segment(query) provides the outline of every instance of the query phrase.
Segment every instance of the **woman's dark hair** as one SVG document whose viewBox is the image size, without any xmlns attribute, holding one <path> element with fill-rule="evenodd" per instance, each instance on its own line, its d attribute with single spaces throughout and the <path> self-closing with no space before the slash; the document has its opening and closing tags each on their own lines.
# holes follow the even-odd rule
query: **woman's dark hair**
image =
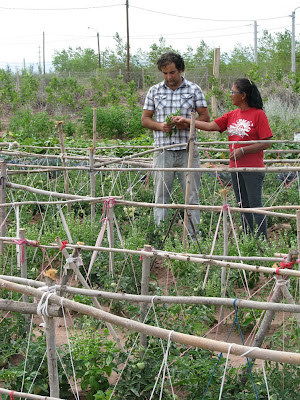
<svg viewBox="0 0 300 400">
<path fill-rule="evenodd" d="M 168 52 L 161 55 L 157 62 L 158 69 L 161 71 L 161 68 L 164 67 L 169 64 L 174 63 L 178 71 L 183 71 L 185 70 L 185 64 L 183 59 L 179 54 L 172 52 Z"/>
<path fill-rule="evenodd" d="M 246 94 L 246 100 L 249 106 L 249 107 L 253 107 L 259 109 L 263 109 L 263 102 L 259 91 L 257 87 L 252 80 L 244 78 L 241 78 L 234 81 L 234 84 L 241 92 Z"/>
</svg>

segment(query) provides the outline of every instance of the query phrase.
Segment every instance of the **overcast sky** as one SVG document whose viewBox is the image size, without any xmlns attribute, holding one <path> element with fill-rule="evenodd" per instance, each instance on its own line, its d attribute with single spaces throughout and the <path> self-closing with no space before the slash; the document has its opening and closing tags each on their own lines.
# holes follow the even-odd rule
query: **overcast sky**
<svg viewBox="0 0 300 400">
<path fill-rule="evenodd" d="M 138 48 L 148 52 L 150 44 L 158 41 L 160 36 L 164 37 L 167 43 L 182 52 L 190 46 L 195 49 L 202 39 L 211 47 L 220 47 L 221 52 L 230 52 L 237 43 L 253 46 L 254 36 L 254 20 L 258 22 L 258 40 L 263 30 L 267 29 L 270 33 L 283 32 L 287 29 L 291 31 L 292 23 L 291 13 L 296 9 L 296 39 L 299 40 L 300 26 L 300 0 L 287 0 L 283 2 L 264 0 L 253 0 L 249 2 L 238 2 L 234 0 L 216 0 L 212 1 L 186 0 L 163 1 L 159 0 L 129 0 L 129 29 L 131 50 L 134 54 Z M 99 33 L 101 50 L 115 47 L 114 35 L 117 31 L 126 43 L 126 0 L 50 0 L 1 0 L 0 5 L 1 20 L 0 27 L 0 68 L 4 68 L 8 65 L 21 68 L 25 60 L 26 65 L 32 64 L 36 67 L 43 60 L 43 31 L 45 39 L 45 59 L 48 69 L 53 58 L 54 50 L 60 51 L 69 47 L 93 48 L 97 53 L 97 30 Z"/>
</svg>

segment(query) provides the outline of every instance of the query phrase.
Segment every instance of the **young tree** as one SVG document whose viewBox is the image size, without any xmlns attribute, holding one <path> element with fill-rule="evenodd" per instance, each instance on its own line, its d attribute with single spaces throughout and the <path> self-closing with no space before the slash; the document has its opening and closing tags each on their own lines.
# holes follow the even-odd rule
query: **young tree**
<svg viewBox="0 0 300 400">
<path fill-rule="evenodd" d="M 60 52 L 55 51 L 55 54 L 52 63 L 54 67 L 56 72 L 90 72 L 96 70 L 98 66 L 98 55 L 94 51 L 94 50 L 89 48 L 85 49 L 78 47 L 74 50 L 69 46 L 68 50 L 64 50 Z"/>
</svg>

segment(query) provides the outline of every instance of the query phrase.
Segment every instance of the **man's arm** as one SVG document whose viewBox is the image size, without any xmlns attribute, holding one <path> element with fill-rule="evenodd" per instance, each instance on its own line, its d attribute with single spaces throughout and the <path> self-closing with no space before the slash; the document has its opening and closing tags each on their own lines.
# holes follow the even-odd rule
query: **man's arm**
<svg viewBox="0 0 300 400">
<path fill-rule="evenodd" d="M 143 126 L 151 130 L 154 130 L 166 132 L 170 132 L 172 129 L 172 124 L 168 124 L 165 122 L 158 122 L 154 120 L 153 119 L 154 111 L 150 110 L 143 110 L 142 116 L 141 118 L 141 122 Z"/>
<path fill-rule="evenodd" d="M 197 116 L 196 120 L 201 121 L 209 122 L 210 120 L 210 116 L 207 107 L 200 107 L 196 109 L 196 110 L 198 114 L 198 118 Z"/>
</svg>

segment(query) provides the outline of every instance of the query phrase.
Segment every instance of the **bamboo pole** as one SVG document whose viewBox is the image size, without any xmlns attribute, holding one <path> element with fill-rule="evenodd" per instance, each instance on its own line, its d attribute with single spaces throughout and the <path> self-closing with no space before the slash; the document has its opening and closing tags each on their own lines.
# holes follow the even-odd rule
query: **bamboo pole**
<svg viewBox="0 0 300 400">
<path fill-rule="evenodd" d="M 112 172 L 146 172 L 151 171 L 172 172 L 199 172 L 213 174 L 217 173 L 246 172 L 262 172 L 269 173 L 298 172 L 300 171 L 300 166 L 292 167 L 293 166 L 277 167 L 263 167 L 259 168 L 251 167 L 231 167 L 227 166 L 213 167 L 185 168 L 156 168 L 152 167 L 152 164 L 142 164 L 136 162 L 135 164 L 141 167 L 115 167 L 105 168 L 104 166 L 98 167 L 95 163 L 94 171 L 98 171 L 103 172 L 107 171 Z M 48 167 L 42 168 L 41 166 L 38 168 L 42 169 L 54 171 L 82 170 L 88 170 L 91 168 L 88 166 L 81 166 L 65 167 L 56 166 L 52 168 Z M 134 165 L 133 162 L 130 164 Z"/>
<path fill-rule="evenodd" d="M 97 109 L 95 108 L 93 108 L 93 136 L 92 147 L 95 152 L 96 146 L 96 135 L 97 119 Z"/>
<path fill-rule="evenodd" d="M 6 202 L 6 192 L 7 176 L 6 163 L 2 161 L 1 165 L 1 169 L 0 188 L 0 203 L 3 203 L 2 204 Z M 1 236 L 5 236 L 6 234 L 7 228 L 5 220 L 6 218 L 6 207 L 1 207 L 0 210 L 0 221 L 1 227 L 0 232 Z M 4 250 L 5 250 L 4 246 L 3 241 L 0 241 L 0 252 L 3 256 L 4 254 Z"/>
<path fill-rule="evenodd" d="M 296 216 L 297 232 L 297 240 L 298 250 L 299 256 L 300 254 L 300 210 L 297 210 L 296 212 Z"/>
<path fill-rule="evenodd" d="M 27 254 L 26 245 L 22 243 L 21 248 L 20 260 L 21 272 L 21 276 L 23 279 L 27 279 Z M 21 228 L 19 232 L 19 236 L 21 241 L 25 241 L 26 239 L 26 230 L 23 228 Z M 24 295 L 23 297 L 23 301 L 27 303 L 28 303 L 28 296 Z"/>
<path fill-rule="evenodd" d="M 108 218 L 107 224 L 108 242 L 110 247 L 114 247 L 114 213 L 113 206 L 114 208 L 114 203 L 112 199 L 109 199 L 107 205 L 107 220 Z M 109 273 L 113 278 L 114 272 L 114 254 L 113 252 L 109 252 Z"/>
<path fill-rule="evenodd" d="M 226 261 L 226 262 L 216 260 L 209 256 L 205 256 L 208 258 L 203 258 L 196 255 L 190 254 L 186 255 L 186 254 L 171 252 L 167 252 L 156 250 L 152 250 L 151 253 L 137 250 L 124 249 L 116 248 L 110 248 L 98 246 L 79 245 L 67 244 L 66 247 L 68 249 L 79 249 L 85 251 L 103 251 L 121 253 L 143 256 L 159 256 L 166 259 L 184 261 L 197 263 L 206 265 L 210 264 L 221 267 L 224 266 L 228 268 L 240 269 L 244 269 L 248 271 L 270 274 L 275 276 L 276 272 L 274 268 L 264 267 L 256 265 L 244 264 Z M 283 270 L 279 270 L 277 274 L 282 275 L 300 277 L 300 271 L 295 270 L 291 269 L 287 269 Z M 55 248 L 60 248 L 61 246 L 53 244 L 51 245 L 44 245 L 38 244 L 40 247 L 52 249 Z M 10 243 L 14 243 L 11 237 L 0 237 L 0 240 L 4 240 Z"/>
<path fill-rule="evenodd" d="M 9 390 L 1 388 L 0 389 L 0 394 L 3 394 L 11 397 L 12 398 L 16 397 L 18 398 L 22 398 L 36 400 L 65 400 L 63 399 L 58 399 L 57 397 L 53 397 L 36 395 L 28 393 L 22 392 L 18 392 L 13 390 Z"/>
<path fill-rule="evenodd" d="M 115 200 L 115 204 L 120 204 L 125 205 L 155 208 L 189 209 L 196 209 L 210 211 L 215 211 L 220 212 L 223 206 L 209 206 L 197 205 L 175 204 L 161 204 L 140 202 L 128 201 L 122 200 L 118 198 L 114 198 Z M 96 203 L 100 202 L 104 203 L 107 199 L 107 197 L 93 198 L 85 196 L 81 196 L 61 193 L 32 188 L 28 186 L 15 184 L 11 183 L 7 183 L 7 187 L 16 189 L 25 190 L 29 192 L 55 197 L 67 199 L 91 201 Z M 283 213 L 277 213 L 257 208 L 246 208 L 230 207 L 231 212 L 250 213 L 254 212 L 258 214 L 266 215 L 285 218 L 296 219 L 296 215 L 289 214 Z M 44 204 L 50 204 L 48 202 Z"/>
<path fill-rule="evenodd" d="M 188 168 L 192 168 L 193 158 L 194 147 L 195 135 L 195 112 L 191 112 L 190 131 L 189 135 L 188 152 L 189 150 L 188 159 Z M 183 235 L 183 245 L 185 249 L 187 246 L 187 229 L 189 222 L 189 217 L 188 210 L 184 208 L 184 214 Z M 190 192 L 191 172 L 187 172 L 186 175 L 186 183 L 185 200 L 185 204 L 188 205 L 189 203 Z"/>
<path fill-rule="evenodd" d="M 95 180 L 94 161 L 94 151 L 95 151 L 94 147 L 90 148 L 89 148 L 90 176 L 90 195 L 92 198 L 95 197 L 96 190 L 95 189 Z M 93 204 L 91 204 L 91 223 L 93 224 L 95 221 L 95 205 Z"/>
<path fill-rule="evenodd" d="M 223 206 L 223 255 L 226 257 L 228 254 L 228 231 L 227 222 L 228 218 L 227 203 L 227 189 L 222 189 L 221 191 Z M 226 296 L 226 272 L 227 268 L 226 267 L 222 267 L 221 272 L 221 297 L 225 298 Z M 220 314 L 220 321 L 223 321 L 224 316 L 224 312 L 223 307 L 221 307 Z"/>
<path fill-rule="evenodd" d="M 62 121 L 58 121 L 57 124 L 59 134 L 59 138 L 61 151 L 61 158 L 63 167 L 67 167 L 65 149 L 64 142 L 64 138 L 62 128 Z M 64 175 L 64 182 L 65 190 L 66 194 L 69 194 L 69 180 L 67 171 L 64 169 L 63 173 Z M 71 206 L 69 203 L 67 206 L 68 212 L 71 212 Z"/>
<path fill-rule="evenodd" d="M 64 307 L 82 314 L 89 315 L 99 320 L 114 324 L 129 330 L 146 334 L 152 336 L 189 346 L 193 346 L 217 352 L 227 353 L 230 347 L 230 354 L 246 357 L 250 354 L 244 355 L 244 353 L 250 351 L 253 358 L 291 364 L 300 365 L 300 354 L 296 353 L 250 347 L 233 343 L 219 341 L 186 334 L 162 328 L 147 325 L 137 321 L 114 315 L 102 310 L 64 298 Z M 8 290 L 26 294 L 33 296 L 37 298 L 41 298 L 42 294 L 40 290 L 28 287 L 0 279 L 0 287 L 4 288 Z M 61 305 L 62 297 L 53 294 L 49 299 L 50 304 Z"/>
<path fill-rule="evenodd" d="M 68 242 L 70 243 L 73 243 L 73 241 L 69 228 L 60 204 L 57 205 L 57 206 L 59 213 L 63 226 L 68 238 Z"/>
<path fill-rule="evenodd" d="M 213 73 L 213 75 L 216 81 L 218 81 L 219 76 L 220 60 L 220 48 L 215 48 L 214 51 Z M 212 118 L 216 118 L 217 116 L 217 102 L 215 94 L 213 94 L 211 98 L 211 102 Z"/>
<path fill-rule="evenodd" d="M 225 306 L 224 307 L 232 308 L 235 301 L 236 307 L 261 310 L 273 310 L 277 312 L 300 314 L 300 305 L 293 303 L 286 304 L 281 302 L 277 304 L 268 302 L 248 300 L 233 298 L 207 297 L 197 296 L 159 296 L 139 295 L 123 293 L 108 292 L 67 286 L 63 283 L 54 286 L 58 294 L 61 291 L 71 294 L 78 294 L 93 297 L 97 297 L 108 300 L 116 300 L 140 303 L 171 304 L 189 304 Z M 36 314 L 37 304 L 31 303 L 23 303 L 10 300 L 0 299 L 0 309 L 7 311 L 15 311 L 30 314 Z M 0 279 L 10 282 L 16 283 L 35 288 L 39 288 L 44 286 L 44 282 L 27 279 L 23 279 L 19 277 L 0 275 Z M 51 316 L 57 317 L 61 317 L 61 310 L 54 306 L 50 306 L 50 310 Z"/>
<path fill-rule="evenodd" d="M 142 272 L 141 291 L 141 295 L 143 296 L 148 295 L 149 291 L 150 271 L 150 257 L 143 257 L 142 266 Z M 145 322 L 145 318 L 147 313 L 147 303 L 141 303 L 140 308 L 140 320 L 143 324 Z M 147 346 L 147 337 L 146 335 L 141 333 L 140 336 L 140 343 L 145 349 Z M 145 245 L 144 247 L 144 251 L 147 252 L 147 251 L 151 251 L 151 246 L 149 245 Z"/>
<path fill-rule="evenodd" d="M 37 315 L 37 306 L 39 306 L 35 303 L 27 303 L 23 302 L 4 299 L 0 299 L 0 310 L 8 312 L 16 312 L 27 315 L 28 317 L 28 314 L 33 314 Z M 52 305 L 48 307 L 48 312 L 49 316 L 54 317 L 59 317 L 63 316 L 59 308 L 55 305 Z M 28 299 L 28 295 L 24 294 L 22 298 L 27 297 Z"/>
</svg>

